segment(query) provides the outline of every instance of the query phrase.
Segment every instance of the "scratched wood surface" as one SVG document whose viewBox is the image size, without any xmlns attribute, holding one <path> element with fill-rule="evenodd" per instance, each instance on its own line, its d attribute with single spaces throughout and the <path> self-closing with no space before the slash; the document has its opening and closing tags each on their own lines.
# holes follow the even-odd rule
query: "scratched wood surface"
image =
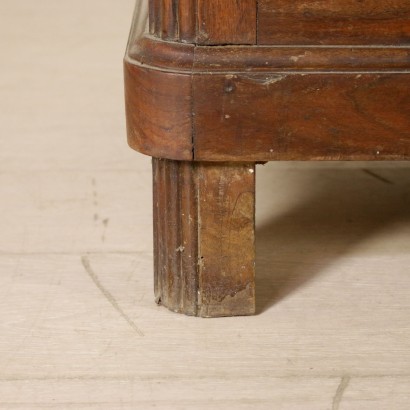
<svg viewBox="0 0 410 410">
<path fill-rule="evenodd" d="M 406 163 L 274 163 L 258 168 L 257 193 L 257 315 L 252 317 L 203 320 L 174 314 L 154 304 L 152 285 L 151 161 L 127 148 L 124 119 L 121 60 L 134 1 L 104 1 L 38 2 L 4 0 L 1 4 L 0 43 L 6 57 L 0 67 L 0 395 L 0 409 L 193 409 L 366 410 L 407 410 L 410 399 L 410 166 Z"/>
</svg>

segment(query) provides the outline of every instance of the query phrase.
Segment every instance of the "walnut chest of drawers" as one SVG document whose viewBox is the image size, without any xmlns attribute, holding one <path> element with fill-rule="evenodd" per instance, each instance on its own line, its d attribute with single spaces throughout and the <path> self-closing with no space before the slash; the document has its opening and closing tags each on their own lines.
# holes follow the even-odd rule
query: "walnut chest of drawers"
<svg viewBox="0 0 410 410">
<path fill-rule="evenodd" d="M 150 0 L 147 4 L 139 1 L 125 60 L 125 79 L 128 140 L 131 147 L 153 158 L 155 289 L 156 301 L 177 312 L 206 317 L 253 314 L 255 310 L 255 257 L 254 253 L 255 165 L 259 162 L 289 160 L 408 160 L 410 156 L 410 2 L 406 0 Z M 147 6 L 147 24 L 143 16 Z"/>
</svg>

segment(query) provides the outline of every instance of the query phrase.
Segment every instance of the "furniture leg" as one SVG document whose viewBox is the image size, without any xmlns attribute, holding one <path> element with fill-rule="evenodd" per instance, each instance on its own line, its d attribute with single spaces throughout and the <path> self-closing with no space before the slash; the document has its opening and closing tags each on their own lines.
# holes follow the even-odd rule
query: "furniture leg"
<svg viewBox="0 0 410 410">
<path fill-rule="evenodd" d="M 205 317 L 212 317 L 254 314 L 255 310 L 254 274 L 255 270 L 254 233 L 255 209 L 255 163 L 217 163 L 178 161 L 153 158 L 154 224 L 154 249 L 155 293 L 157 302 L 176 312 Z"/>
</svg>

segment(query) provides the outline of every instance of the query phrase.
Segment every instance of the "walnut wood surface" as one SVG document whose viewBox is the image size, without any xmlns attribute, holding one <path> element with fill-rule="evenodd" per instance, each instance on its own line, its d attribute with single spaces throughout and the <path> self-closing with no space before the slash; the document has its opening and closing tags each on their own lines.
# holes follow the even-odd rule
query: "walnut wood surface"
<svg viewBox="0 0 410 410">
<path fill-rule="evenodd" d="M 189 42 L 199 44 L 256 44 L 257 24 L 257 13 L 256 0 L 150 0 L 150 33 L 166 40 Z"/>
<path fill-rule="evenodd" d="M 410 48 L 396 47 L 341 47 L 273 46 L 235 46 L 217 47 L 195 47 L 192 72 L 203 75 L 210 72 L 221 73 L 244 73 L 251 75 L 255 73 L 296 72 L 332 72 L 339 74 L 354 72 L 360 73 L 375 72 L 403 73 L 410 70 Z"/>
<path fill-rule="evenodd" d="M 305 45 L 396 45 L 408 43 L 410 39 L 410 3 L 406 0 L 364 0 L 360 1 L 348 0 L 296 0 L 291 2 L 286 0 L 150 0 L 150 33 L 166 40 L 189 42 L 202 45 L 207 44 L 220 44 Z"/>
<path fill-rule="evenodd" d="M 186 74 L 205 75 L 211 73 L 238 73 L 243 72 L 249 74 L 264 72 L 268 73 L 292 71 L 305 72 L 359 72 L 379 72 L 402 73 L 410 70 L 410 47 L 394 46 L 390 47 L 380 46 L 363 46 L 359 47 L 343 46 L 334 47 L 330 46 L 313 47 L 305 46 L 199 46 L 174 42 L 159 41 L 153 37 L 145 37 L 132 44 L 127 55 L 127 61 L 135 65 L 149 66 L 150 69 Z"/>
<path fill-rule="evenodd" d="M 168 73 L 148 69 L 125 62 L 124 71 L 126 87 L 125 92 L 128 142 L 131 147 L 141 152 L 151 156 L 191 160 L 192 156 L 191 89 L 191 77 L 187 75 Z"/>
<path fill-rule="evenodd" d="M 198 31 L 197 44 L 256 44 L 257 16 L 256 0 L 215 0 L 211 1 L 207 0 L 198 0 Z"/>
<path fill-rule="evenodd" d="M 406 0 L 363 0 L 359 1 L 353 0 L 258 0 L 258 44 L 312 44 L 316 45 L 327 44 L 377 44 L 390 45 L 405 44 L 410 42 L 410 2 Z"/>
<path fill-rule="evenodd" d="M 151 31 L 155 36 L 174 41 L 166 41 L 145 37 L 131 45 L 126 63 L 127 112 L 130 146 L 152 156 L 180 160 L 215 161 L 265 161 L 269 160 L 410 159 L 410 88 L 409 5 L 402 0 L 383 1 L 365 0 L 361 2 L 332 0 L 328 2 L 308 1 L 261 0 L 256 8 L 256 1 L 188 0 L 151 0 Z M 276 32 L 289 46 L 226 45 L 233 41 L 239 44 L 255 42 L 256 9 L 258 10 L 258 43 L 275 43 L 269 36 Z M 314 21 L 315 32 L 304 31 L 297 26 Z M 357 44 L 345 46 L 303 46 L 298 43 L 319 44 Z M 281 32 L 286 28 L 293 38 L 288 38 Z M 207 43 L 215 44 L 223 42 L 224 46 L 203 46 Z M 397 46 L 374 45 L 373 42 Z M 181 33 L 190 33 L 184 39 Z M 183 44 L 190 41 L 196 44 Z"/>
<path fill-rule="evenodd" d="M 196 37 L 196 0 L 149 0 L 149 9 L 150 33 L 163 39 L 175 41 L 194 41 Z"/>
<path fill-rule="evenodd" d="M 156 159 L 154 157 L 153 165 L 154 243 L 154 285 L 157 304 L 162 304 L 174 311 L 192 315 L 198 315 L 198 209 L 196 181 L 191 163 Z"/>
<path fill-rule="evenodd" d="M 195 0 L 178 0 L 178 10 L 179 38 L 183 41 L 187 42 L 191 42 L 195 41 L 196 37 L 197 23 L 197 5 Z"/>
<path fill-rule="evenodd" d="M 131 42 L 125 60 L 125 73 L 128 139 L 131 147 L 153 157 L 154 203 L 155 291 L 157 302 L 176 312 L 207 317 L 253 314 L 255 309 L 254 280 L 254 264 L 255 162 L 275 160 L 410 160 L 410 7 L 407 2 L 396 0 L 329 1 L 235 0 L 150 0 L 150 35 Z"/>
<path fill-rule="evenodd" d="M 126 63 L 127 103 L 129 139 L 131 147 L 153 156 L 178 160 L 245 161 L 338 159 L 365 160 L 410 159 L 410 109 L 409 90 L 410 48 L 396 47 L 292 47 L 252 46 L 208 47 L 166 42 L 145 38 L 130 48 L 130 54 Z"/>
<path fill-rule="evenodd" d="M 346 74 L 340 75 L 329 73 L 305 74 L 284 73 L 270 75 L 212 75 L 212 82 L 205 76 L 195 76 L 194 83 L 195 139 L 195 160 L 202 160 L 296 160 L 355 160 L 410 159 L 410 74 Z"/>
<path fill-rule="evenodd" d="M 254 164 L 232 163 L 197 163 L 153 159 L 154 203 L 154 229 L 155 291 L 157 303 L 162 304 L 174 311 L 197 316 L 209 317 L 253 314 L 255 309 L 254 290 L 254 262 L 255 168 Z"/>
</svg>

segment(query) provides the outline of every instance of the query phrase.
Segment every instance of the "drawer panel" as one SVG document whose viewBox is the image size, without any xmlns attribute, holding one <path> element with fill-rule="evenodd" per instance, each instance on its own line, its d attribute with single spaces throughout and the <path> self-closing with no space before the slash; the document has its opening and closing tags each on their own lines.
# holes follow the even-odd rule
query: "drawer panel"
<svg viewBox="0 0 410 410">
<path fill-rule="evenodd" d="M 410 0 L 290 0 L 259 0 L 258 29 L 258 44 L 282 45 L 286 44 L 313 45 L 410 45 Z"/>
<path fill-rule="evenodd" d="M 264 74 L 212 75 L 212 82 L 205 76 L 195 76 L 193 89 L 195 142 L 195 160 L 217 161 L 330 160 L 401 160 L 410 159 L 410 96 L 409 92 L 410 74 L 306 73 L 284 73 Z"/>
</svg>

